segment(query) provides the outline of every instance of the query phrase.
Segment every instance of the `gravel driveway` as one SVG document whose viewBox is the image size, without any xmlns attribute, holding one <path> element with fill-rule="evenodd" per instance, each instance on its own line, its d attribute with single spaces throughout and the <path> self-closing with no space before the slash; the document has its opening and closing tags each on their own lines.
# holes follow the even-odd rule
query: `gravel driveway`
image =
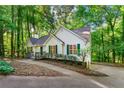
<svg viewBox="0 0 124 93">
<path fill-rule="evenodd" d="M 64 74 L 65 76 L 50 77 L 48 76 L 38 76 L 40 77 L 32 76 L 0 76 L 0 87 L 13 88 L 108 88 L 124 88 L 124 68 L 120 67 L 114 67 L 101 65 L 97 65 L 93 64 L 91 68 L 93 70 L 99 71 L 100 72 L 105 73 L 110 76 L 106 77 L 102 77 L 92 76 L 86 76 L 78 73 L 74 71 L 69 70 L 64 68 L 49 64 L 42 62 L 35 61 L 31 60 L 18 60 L 18 62 L 29 63 L 29 64 L 33 64 L 50 69 Z"/>
<path fill-rule="evenodd" d="M 37 76 L 6 76 L 2 77 L 1 75 L 0 80 L 0 87 L 19 88 L 44 88 L 42 87 L 49 88 L 97 88 L 108 87 L 94 80 L 89 77 L 78 73 L 67 69 L 56 66 L 49 64 L 35 61 L 29 60 L 18 60 L 18 62 L 29 63 L 29 64 L 33 64 L 43 67 L 65 74 L 65 76 L 58 76 L 54 77 L 44 76 L 35 77 Z"/>
</svg>

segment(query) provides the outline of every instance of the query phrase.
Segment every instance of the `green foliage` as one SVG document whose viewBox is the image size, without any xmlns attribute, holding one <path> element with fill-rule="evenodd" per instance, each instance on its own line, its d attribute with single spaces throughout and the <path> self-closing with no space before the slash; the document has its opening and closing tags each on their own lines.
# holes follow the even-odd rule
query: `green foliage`
<svg viewBox="0 0 124 93">
<path fill-rule="evenodd" d="M 91 33 L 91 40 L 92 59 L 96 61 L 100 61 L 111 62 L 114 58 L 117 63 L 121 58 L 123 63 L 124 61 L 124 10 L 124 6 L 113 6 L 105 5 L 97 6 L 99 5 L 89 6 L 84 5 L 76 6 L 72 6 L 74 5 L 68 6 L 61 5 L 59 6 L 37 6 L 31 5 L 29 6 L 0 6 L 0 56 L 4 56 L 13 55 L 17 56 L 17 54 L 22 57 L 24 57 L 29 50 L 27 48 L 27 41 L 28 39 L 36 34 L 40 37 L 49 33 L 50 32 L 55 32 L 58 27 L 58 26 L 62 25 L 72 30 L 74 29 L 81 28 L 85 26 L 91 26 L 93 30 Z M 51 57 L 51 55 L 46 53 L 45 57 Z M 34 29 L 34 31 L 30 30 Z"/>
<path fill-rule="evenodd" d="M 0 60 L 0 66 L 10 66 L 10 63 L 8 63 L 2 60 L 1 62 Z"/>
<path fill-rule="evenodd" d="M 116 6 L 103 5 L 99 6 L 77 6 L 76 16 L 81 19 L 83 23 L 88 25 L 92 26 L 93 32 L 91 34 L 91 40 L 92 59 L 93 61 L 102 62 L 114 62 L 112 63 L 118 62 L 116 63 L 124 62 L 124 28 L 124 7 L 122 6 Z"/>
<path fill-rule="evenodd" d="M 10 64 L 5 61 L 0 61 L 0 73 L 3 74 L 10 74 L 16 70 L 10 65 Z"/>
</svg>

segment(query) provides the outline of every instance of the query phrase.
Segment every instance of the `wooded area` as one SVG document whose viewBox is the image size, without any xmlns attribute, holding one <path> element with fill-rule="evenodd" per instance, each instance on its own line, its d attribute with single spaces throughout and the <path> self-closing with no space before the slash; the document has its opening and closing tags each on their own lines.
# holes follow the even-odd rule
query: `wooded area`
<svg viewBox="0 0 124 93">
<path fill-rule="evenodd" d="M 91 37 L 91 41 L 92 59 L 93 61 L 102 62 L 124 63 L 124 11 L 124 6 L 80 6 L 64 6 L 60 5 L 62 6 L 0 6 L 0 55 L 1 57 L 22 58 L 26 57 L 27 54 L 29 49 L 27 47 L 27 40 L 31 37 L 37 34 L 39 38 L 40 37 L 44 35 L 48 34 L 48 32 L 53 32 L 61 25 L 62 25 L 72 30 L 86 26 L 90 26 L 92 28 Z"/>
</svg>

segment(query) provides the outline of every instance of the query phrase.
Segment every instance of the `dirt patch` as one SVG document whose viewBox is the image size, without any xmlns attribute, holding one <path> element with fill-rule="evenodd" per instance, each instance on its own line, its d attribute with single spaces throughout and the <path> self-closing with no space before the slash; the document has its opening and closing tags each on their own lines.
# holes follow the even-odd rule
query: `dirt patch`
<svg viewBox="0 0 124 93">
<path fill-rule="evenodd" d="M 66 65 L 64 62 L 58 61 L 54 61 L 50 60 L 52 61 L 48 60 L 43 60 L 38 62 L 42 62 L 54 65 L 65 68 L 70 70 L 75 71 L 81 74 L 84 74 L 90 76 L 108 76 L 108 75 L 100 72 L 88 69 L 84 69 L 81 65 L 71 64 L 68 62 L 66 62 Z"/>
<path fill-rule="evenodd" d="M 34 64 L 30 64 L 21 62 L 17 62 L 13 61 L 15 62 L 10 62 L 11 65 L 15 68 L 15 72 L 14 72 L 10 75 L 24 76 L 63 76 L 63 74 L 53 70 L 40 66 Z"/>
</svg>

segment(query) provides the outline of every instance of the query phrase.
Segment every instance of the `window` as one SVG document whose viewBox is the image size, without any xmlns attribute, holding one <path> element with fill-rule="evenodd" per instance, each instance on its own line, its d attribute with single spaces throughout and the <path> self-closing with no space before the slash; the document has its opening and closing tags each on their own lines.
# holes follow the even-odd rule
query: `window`
<svg viewBox="0 0 124 93">
<path fill-rule="evenodd" d="M 69 45 L 69 54 L 77 54 L 77 50 L 76 45 Z"/>
<path fill-rule="evenodd" d="M 55 46 L 49 46 L 50 49 L 49 50 L 50 54 L 54 55 L 57 54 L 57 45 L 53 45 Z"/>
</svg>

